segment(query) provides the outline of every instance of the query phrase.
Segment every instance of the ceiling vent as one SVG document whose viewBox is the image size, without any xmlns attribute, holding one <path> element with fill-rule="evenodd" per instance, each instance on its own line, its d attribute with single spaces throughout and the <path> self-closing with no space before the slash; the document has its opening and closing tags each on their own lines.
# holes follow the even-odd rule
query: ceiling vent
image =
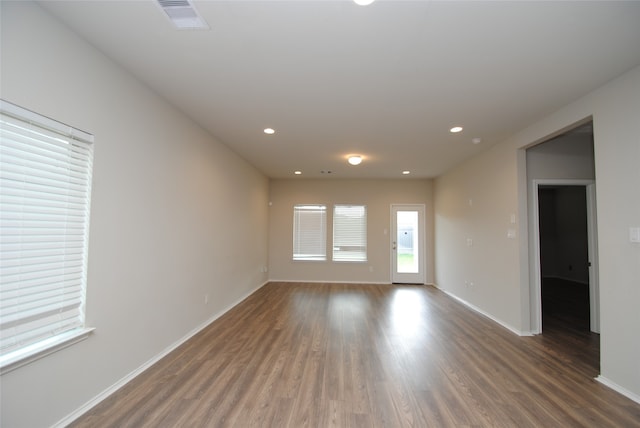
<svg viewBox="0 0 640 428">
<path fill-rule="evenodd" d="M 192 4 L 190 0 L 157 0 L 157 2 L 174 25 L 179 29 L 209 29 L 208 25 L 202 17 L 198 13 Z"/>
</svg>

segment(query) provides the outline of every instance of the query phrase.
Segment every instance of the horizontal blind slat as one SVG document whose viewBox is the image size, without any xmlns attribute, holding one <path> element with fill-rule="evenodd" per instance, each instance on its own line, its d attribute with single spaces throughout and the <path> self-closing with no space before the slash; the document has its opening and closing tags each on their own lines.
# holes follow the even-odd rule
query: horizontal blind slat
<svg viewBox="0 0 640 428">
<path fill-rule="evenodd" d="M 50 315 L 67 311 L 72 308 L 81 306 L 82 292 L 75 292 L 63 293 L 46 297 L 37 301 L 33 300 L 14 306 L 8 305 L 0 323 L 0 329 L 4 329 L 11 328 L 17 325 L 31 322 L 40 318 L 44 318 Z"/>
<path fill-rule="evenodd" d="M 18 328 L 7 329 L 6 331 L 0 330 L 1 346 L 0 345 L 1 353 L 5 354 L 21 348 L 55 336 L 55 335 L 70 331 L 83 325 L 79 308 L 57 314 L 22 325 Z"/>
<path fill-rule="evenodd" d="M 37 300 L 42 297 L 45 297 L 73 290 L 82 290 L 81 284 L 78 280 L 77 276 L 70 275 L 62 278 L 60 281 L 53 282 L 49 279 L 41 279 L 40 282 L 33 282 L 26 284 L 22 283 L 17 287 L 11 287 L 1 293 L 0 298 L 0 304 L 7 306 L 15 305 L 16 299 L 33 300 Z"/>
</svg>

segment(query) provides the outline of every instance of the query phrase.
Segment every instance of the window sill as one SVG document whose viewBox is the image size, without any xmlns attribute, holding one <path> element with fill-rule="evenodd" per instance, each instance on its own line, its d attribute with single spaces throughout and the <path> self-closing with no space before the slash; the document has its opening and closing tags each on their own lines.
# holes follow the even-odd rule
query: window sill
<svg viewBox="0 0 640 428">
<path fill-rule="evenodd" d="M 25 348 L 0 357 L 0 375 L 2 375 L 53 353 L 86 339 L 96 328 L 83 328 L 59 335 L 55 337 L 36 343 Z"/>
</svg>

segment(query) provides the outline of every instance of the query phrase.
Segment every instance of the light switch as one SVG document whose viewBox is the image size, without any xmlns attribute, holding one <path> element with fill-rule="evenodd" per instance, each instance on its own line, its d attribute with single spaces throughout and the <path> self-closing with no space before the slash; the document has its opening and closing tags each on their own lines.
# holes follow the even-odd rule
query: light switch
<svg viewBox="0 0 640 428">
<path fill-rule="evenodd" d="M 467 238 L 467 245 L 468 247 L 472 247 L 473 246 L 473 242 L 472 238 Z"/>
<path fill-rule="evenodd" d="M 510 222 L 511 224 L 515 224 L 516 222 L 516 216 L 515 214 L 511 214 L 510 218 Z"/>
<path fill-rule="evenodd" d="M 516 230 L 514 229 L 508 229 L 507 236 L 510 239 L 515 239 L 516 237 Z"/>
<path fill-rule="evenodd" d="M 632 227 L 630 228 L 629 229 L 629 238 L 630 242 L 635 243 L 640 243 L 640 227 Z"/>
</svg>

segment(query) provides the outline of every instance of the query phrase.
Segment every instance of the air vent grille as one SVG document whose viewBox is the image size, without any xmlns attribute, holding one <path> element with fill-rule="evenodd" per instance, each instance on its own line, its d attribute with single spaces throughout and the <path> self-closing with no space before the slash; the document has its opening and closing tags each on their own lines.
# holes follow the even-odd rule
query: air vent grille
<svg viewBox="0 0 640 428">
<path fill-rule="evenodd" d="M 165 8 L 180 7 L 191 7 L 191 6 L 188 0 L 157 0 L 161 7 Z"/>
<path fill-rule="evenodd" d="M 179 29 L 209 29 L 209 27 L 202 17 L 198 13 L 189 0 L 157 0 L 157 4 L 162 8 L 166 15 L 175 26 Z"/>
</svg>

